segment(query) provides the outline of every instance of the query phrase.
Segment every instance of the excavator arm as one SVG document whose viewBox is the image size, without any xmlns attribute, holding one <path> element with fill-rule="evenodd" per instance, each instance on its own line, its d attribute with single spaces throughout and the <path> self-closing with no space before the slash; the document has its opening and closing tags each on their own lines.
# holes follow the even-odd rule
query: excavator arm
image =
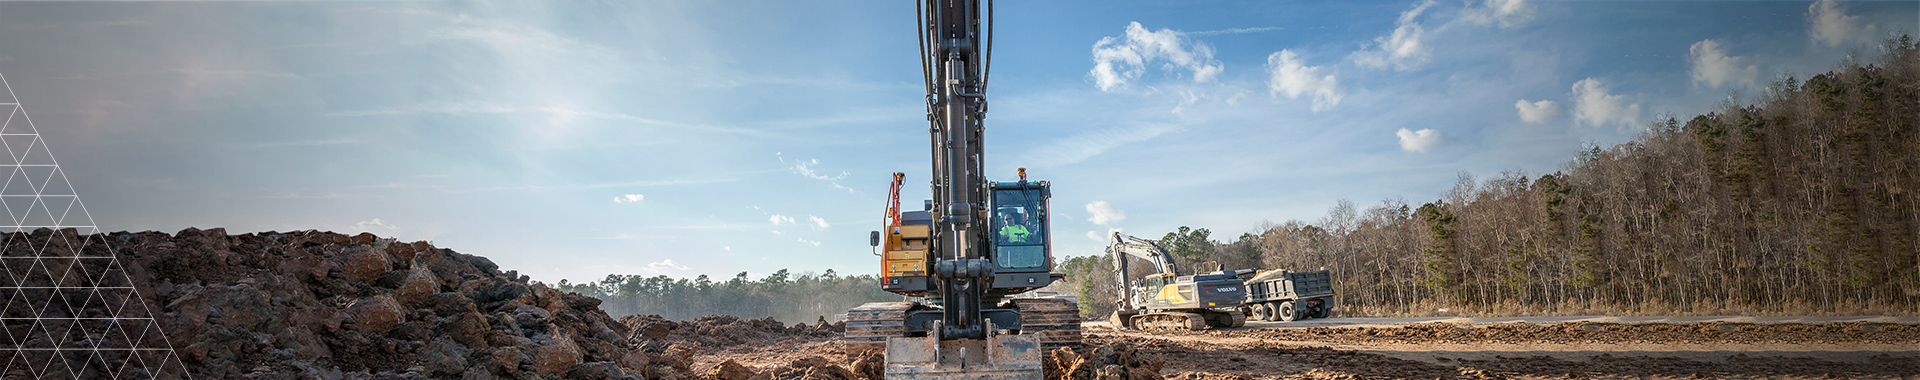
<svg viewBox="0 0 1920 380">
<path fill-rule="evenodd" d="M 1113 232 L 1110 250 L 1115 255 L 1116 269 L 1122 270 L 1121 276 L 1127 276 L 1124 272 L 1127 255 L 1147 260 L 1155 265 L 1156 273 L 1173 274 L 1177 275 L 1178 269 L 1170 253 L 1153 242 L 1117 232 Z"/>
<path fill-rule="evenodd" d="M 1112 254 L 1116 272 L 1116 283 L 1119 289 L 1119 308 L 1123 311 L 1133 311 L 1140 305 L 1133 305 L 1132 286 L 1129 286 L 1129 266 L 1130 258 L 1141 258 L 1153 263 L 1156 273 L 1178 275 L 1178 269 L 1170 253 L 1153 242 L 1114 231 L 1108 251 Z"/>
</svg>

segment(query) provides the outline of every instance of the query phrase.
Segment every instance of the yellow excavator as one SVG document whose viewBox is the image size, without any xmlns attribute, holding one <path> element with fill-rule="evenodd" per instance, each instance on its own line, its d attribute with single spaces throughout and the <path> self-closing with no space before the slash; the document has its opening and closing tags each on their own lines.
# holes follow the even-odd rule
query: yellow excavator
<svg viewBox="0 0 1920 380">
<path fill-rule="evenodd" d="M 895 174 L 882 231 L 873 231 L 869 241 L 882 257 L 882 288 L 909 297 L 913 301 L 868 303 L 848 311 L 845 351 L 883 350 L 886 359 L 884 374 L 888 380 L 982 379 L 1039 380 L 1044 378 L 1041 356 L 1045 348 L 1080 344 L 1080 322 L 1077 305 L 1069 299 L 1018 297 L 1065 278 L 1052 272 L 1049 219 L 1050 182 L 1029 180 L 1021 168 L 1016 181 L 992 182 L 985 177 L 984 126 L 992 31 L 991 5 L 978 0 L 919 0 L 918 6 L 920 49 L 932 151 L 931 198 L 920 211 L 900 211 L 898 195 L 905 174 Z"/>
<path fill-rule="evenodd" d="M 1120 290 L 1115 311 L 1109 318 L 1114 327 L 1124 329 L 1172 330 L 1200 330 L 1208 328 L 1227 328 L 1244 326 L 1247 318 L 1241 309 L 1247 288 L 1237 272 L 1218 271 L 1182 275 L 1172 255 L 1156 243 L 1114 231 L 1108 251 L 1112 254 Z M 1129 280 L 1129 263 L 1136 258 L 1152 263 L 1155 271 L 1137 280 Z"/>
</svg>

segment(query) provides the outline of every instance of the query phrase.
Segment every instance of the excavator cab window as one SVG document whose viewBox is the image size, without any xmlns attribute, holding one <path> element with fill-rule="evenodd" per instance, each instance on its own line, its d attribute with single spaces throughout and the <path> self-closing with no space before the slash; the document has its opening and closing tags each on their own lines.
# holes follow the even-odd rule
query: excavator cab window
<svg viewBox="0 0 1920 380">
<path fill-rule="evenodd" d="M 1010 189 L 994 191 L 995 214 L 992 226 L 996 234 L 995 261 L 1001 268 L 1043 268 L 1047 262 L 1046 241 L 1046 199 L 1042 189 Z"/>
</svg>

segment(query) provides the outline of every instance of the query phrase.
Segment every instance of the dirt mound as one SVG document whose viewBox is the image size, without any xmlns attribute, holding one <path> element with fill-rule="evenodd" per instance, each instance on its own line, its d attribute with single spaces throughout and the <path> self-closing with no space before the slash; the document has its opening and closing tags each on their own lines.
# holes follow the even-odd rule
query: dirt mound
<svg viewBox="0 0 1920 380">
<path fill-rule="evenodd" d="M 868 354 L 858 357 L 852 361 L 851 369 L 837 361 L 821 356 L 811 356 L 791 361 L 782 366 L 771 368 L 764 371 L 757 371 L 733 360 L 726 360 L 711 367 L 702 378 L 706 380 L 881 380 L 883 375 L 881 370 L 883 363 L 877 355 Z"/>
<path fill-rule="evenodd" d="M 137 290 L 156 308 L 155 317 L 195 378 L 284 378 L 503 377 L 636 378 L 669 351 L 646 353 L 626 345 L 630 329 L 598 309 L 599 299 L 560 292 L 510 271 L 503 273 L 487 258 L 462 254 L 423 242 L 401 243 L 367 234 L 353 236 L 313 231 L 228 235 L 223 229 L 189 229 L 170 235 L 154 232 L 108 234 L 103 240 L 118 252 Z M 89 254 L 107 255 L 105 247 L 94 246 Z"/>
<path fill-rule="evenodd" d="M 1160 355 L 1142 352 L 1133 345 L 1123 342 L 1112 342 L 1104 345 L 1085 347 L 1077 350 L 1073 347 L 1062 347 L 1049 352 L 1042 360 L 1047 380 L 1163 380 L 1160 372 L 1166 363 Z"/>
<path fill-rule="evenodd" d="M 1245 331 L 1211 332 L 1206 334 L 1249 336 L 1275 340 L 1350 343 L 1432 343 L 1477 344 L 1493 343 L 1522 344 L 1550 343 L 1555 344 L 1775 344 L 1783 343 L 1812 344 L 1911 344 L 1920 343 L 1920 326 L 1905 324 L 1848 322 L 1844 323 L 1790 323 L 1768 324 L 1715 322 L 1629 324 L 1573 322 L 1554 324 L 1515 323 L 1480 325 L 1429 323 L 1392 327 L 1316 327 L 1296 329 L 1266 329 Z"/>
<path fill-rule="evenodd" d="M 747 345 L 763 346 L 791 339 L 826 339 L 844 331 L 844 322 L 829 324 L 823 318 L 813 325 L 802 324 L 786 325 L 770 317 L 747 319 L 726 315 L 709 315 L 690 321 L 671 321 L 657 315 L 632 315 L 620 318 L 619 323 L 627 327 L 631 332 L 628 338 L 636 345 L 665 345 L 683 342 L 693 342 L 706 349 L 718 350 Z"/>
</svg>

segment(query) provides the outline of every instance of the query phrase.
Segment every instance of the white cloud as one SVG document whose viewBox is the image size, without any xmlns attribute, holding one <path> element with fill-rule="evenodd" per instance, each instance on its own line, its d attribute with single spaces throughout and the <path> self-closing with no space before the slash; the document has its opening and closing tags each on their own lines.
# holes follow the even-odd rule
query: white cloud
<svg viewBox="0 0 1920 380">
<path fill-rule="evenodd" d="M 670 259 L 664 259 L 664 260 L 647 264 L 647 269 L 656 273 L 663 273 L 668 269 L 679 271 L 684 271 L 691 268 L 677 263 Z"/>
<path fill-rule="evenodd" d="M 851 193 L 855 192 L 853 189 L 842 185 L 836 182 L 849 176 L 848 172 L 843 171 L 836 175 L 830 176 L 819 172 L 814 169 L 820 162 L 817 158 L 803 161 L 798 160 L 791 162 L 795 165 L 790 168 L 805 177 L 816 180 L 827 181 L 833 188 L 845 190 Z M 778 157 L 782 163 L 788 163 L 783 157 Z M 781 155 L 777 151 L 776 156 Z"/>
<path fill-rule="evenodd" d="M 1105 243 L 1110 242 L 1112 234 L 1116 232 L 1123 232 L 1123 228 L 1109 228 L 1104 235 L 1099 231 L 1095 230 L 1091 231 L 1087 231 L 1086 235 L 1089 239 Z"/>
<path fill-rule="evenodd" d="M 822 218 L 815 216 L 809 215 L 808 218 L 814 224 L 821 228 L 829 228 L 829 223 Z"/>
<path fill-rule="evenodd" d="M 727 252 L 732 252 L 731 247 L 729 246 L 723 246 L 723 250 Z"/>
<path fill-rule="evenodd" d="M 1427 0 L 1402 13 L 1396 22 L 1396 29 L 1389 35 L 1377 37 L 1374 42 L 1351 55 L 1354 62 L 1362 66 L 1378 69 L 1384 69 L 1390 66 L 1399 71 L 1411 70 L 1424 64 L 1430 60 L 1432 51 L 1423 41 L 1424 28 L 1414 20 L 1427 9 L 1436 3 L 1431 0 Z"/>
<path fill-rule="evenodd" d="M 1112 223 L 1122 221 L 1127 217 L 1124 211 L 1115 208 L 1105 201 L 1095 201 L 1085 205 L 1085 209 L 1092 215 L 1088 219 L 1090 222 L 1101 225 L 1109 225 Z"/>
<path fill-rule="evenodd" d="M 1727 55 L 1718 42 L 1711 39 L 1706 39 L 1692 45 L 1689 50 L 1689 61 L 1692 67 L 1692 77 L 1695 82 L 1705 84 L 1711 87 L 1719 87 L 1728 83 L 1736 83 L 1746 86 L 1753 86 L 1759 75 L 1758 65 L 1746 64 L 1747 58 Z"/>
<path fill-rule="evenodd" d="M 1532 19 L 1535 13 L 1535 7 L 1526 0 L 1485 0 L 1478 4 L 1469 4 L 1462 12 L 1462 18 L 1469 22 L 1482 26 L 1489 26 L 1497 24 L 1503 28 L 1507 28 L 1524 24 Z"/>
<path fill-rule="evenodd" d="M 1593 78 L 1586 78 L 1572 86 L 1571 97 L 1574 103 L 1574 116 L 1582 125 L 1599 126 L 1617 123 L 1626 126 L 1636 125 L 1641 112 L 1639 103 L 1632 103 L 1623 95 L 1611 95 L 1600 81 Z"/>
<path fill-rule="evenodd" d="M 817 241 L 808 240 L 803 238 L 799 238 L 798 242 L 811 245 L 817 247 L 823 244 Z"/>
<path fill-rule="evenodd" d="M 379 218 L 375 218 L 371 220 L 358 222 L 354 226 L 358 231 L 365 232 L 371 232 L 376 229 L 392 231 L 393 230 L 397 230 L 400 228 L 384 221 Z"/>
<path fill-rule="evenodd" d="M 1840 46 L 1858 43 L 1873 43 L 1876 37 L 1877 25 L 1863 23 L 1860 16 L 1846 14 L 1845 10 L 1837 2 L 1830 0 L 1822 0 L 1809 5 L 1808 18 L 1812 25 L 1811 36 L 1817 43 L 1827 46 Z"/>
<path fill-rule="evenodd" d="M 1138 22 L 1130 22 L 1123 37 L 1104 37 L 1093 46 L 1092 54 L 1095 65 L 1088 74 L 1102 92 L 1126 86 L 1129 82 L 1142 76 L 1149 65 L 1161 61 L 1160 67 L 1170 72 L 1185 68 L 1195 83 L 1202 83 L 1210 81 L 1223 70 L 1223 65 L 1213 58 L 1213 50 L 1211 46 L 1189 39 L 1185 33 L 1168 29 L 1149 31 Z"/>
<path fill-rule="evenodd" d="M 1529 102 L 1523 99 L 1518 101 L 1515 104 L 1519 116 L 1521 120 L 1528 123 L 1543 124 L 1552 119 L 1557 117 L 1561 112 L 1561 107 L 1559 103 L 1549 100 L 1542 100 L 1535 102 Z"/>
<path fill-rule="evenodd" d="M 782 231 L 776 230 L 769 230 L 774 234 L 778 235 L 782 235 L 784 234 Z"/>
<path fill-rule="evenodd" d="M 641 202 L 645 197 L 641 194 L 627 194 L 620 196 L 613 199 L 614 203 L 637 203 Z"/>
<path fill-rule="evenodd" d="M 1187 35 L 1212 35 L 1235 34 L 1255 33 L 1285 30 L 1281 27 L 1252 27 L 1248 28 L 1234 28 L 1215 30 L 1188 32 Z"/>
<path fill-rule="evenodd" d="M 1399 139 L 1400 146 L 1404 151 L 1425 153 L 1429 152 L 1432 148 L 1441 144 L 1445 140 L 1440 132 L 1432 129 L 1422 129 L 1418 131 L 1412 131 L 1405 128 L 1400 128 L 1396 133 Z"/>
<path fill-rule="evenodd" d="M 1313 95 L 1312 110 L 1316 112 L 1336 107 L 1345 94 L 1339 87 L 1337 78 L 1333 69 L 1322 66 L 1306 66 L 1296 53 L 1290 50 L 1282 50 L 1271 54 L 1268 58 L 1268 68 L 1270 75 L 1268 86 L 1271 94 L 1285 93 L 1289 99 L 1296 99 L 1301 95 L 1310 93 Z"/>
<path fill-rule="evenodd" d="M 770 216 L 769 220 L 772 224 L 776 225 L 785 224 L 794 224 L 796 219 L 782 215 L 776 214 Z"/>
</svg>

